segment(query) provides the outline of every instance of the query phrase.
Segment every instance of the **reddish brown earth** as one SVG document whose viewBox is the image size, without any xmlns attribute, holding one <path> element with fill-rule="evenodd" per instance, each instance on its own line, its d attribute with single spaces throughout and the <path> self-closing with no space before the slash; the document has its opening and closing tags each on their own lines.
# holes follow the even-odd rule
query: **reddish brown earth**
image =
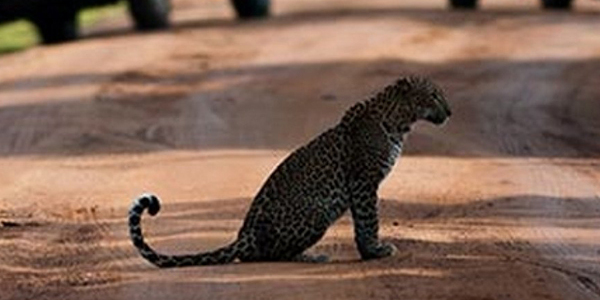
<svg viewBox="0 0 600 300">
<path fill-rule="evenodd" d="M 448 12 L 443 1 L 356 1 L 276 0 L 273 19 L 243 23 L 234 21 L 227 1 L 176 1 L 174 30 L 163 33 L 137 35 L 129 31 L 125 17 L 111 20 L 88 33 L 89 38 L 76 43 L 34 49 L 0 58 L 0 283 L 0 299 L 443 299 L 459 300 L 600 299 L 600 6 L 600 2 L 577 0 L 574 12 L 542 12 L 535 1 L 484 1 L 480 12 Z M 358 262 L 348 215 L 338 222 L 311 251 L 332 256 L 332 264 L 264 263 L 158 270 L 140 258 L 128 240 L 125 218 L 130 201 L 141 192 L 152 191 L 163 197 L 163 211 L 156 217 L 143 219 L 150 244 L 164 253 L 186 253 L 213 249 L 233 239 L 251 199 L 267 175 L 286 154 L 335 123 L 347 108 L 403 74 L 426 74 L 446 89 L 454 114 L 443 129 L 420 123 L 409 138 L 406 153 L 380 189 L 382 236 L 402 250 L 399 256 L 368 262 Z"/>
</svg>

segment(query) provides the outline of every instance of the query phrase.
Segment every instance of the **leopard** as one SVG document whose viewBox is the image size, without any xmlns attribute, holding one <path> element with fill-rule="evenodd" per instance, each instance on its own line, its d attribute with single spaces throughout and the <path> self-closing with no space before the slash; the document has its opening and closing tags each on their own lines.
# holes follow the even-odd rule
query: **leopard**
<svg viewBox="0 0 600 300">
<path fill-rule="evenodd" d="M 350 107 L 338 123 L 286 157 L 267 178 L 252 201 L 235 240 L 231 243 L 215 250 L 183 255 L 168 255 L 158 253 L 145 242 L 140 223 L 142 214 L 146 209 L 151 216 L 157 215 L 161 207 L 159 198 L 152 194 L 143 194 L 135 199 L 129 211 L 128 222 L 131 241 L 143 258 L 155 266 L 162 268 L 224 264 L 235 262 L 327 262 L 329 257 L 322 255 L 311 255 L 304 253 L 322 238 L 329 227 L 350 209 L 354 232 L 354 240 L 361 260 L 367 260 L 388 257 L 399 251 L 392 243 L 383 241 L 379 236 L 378 190 L 381 183 L 391 171 L 403 149 L 406 136 L 416 122 L 422 120 L 438 125 L 444 124 L 452 114 L 444 92 L 436 83 L 425 77 L 412 75 L 399 78 L 374 95 Z"/>
</svg>

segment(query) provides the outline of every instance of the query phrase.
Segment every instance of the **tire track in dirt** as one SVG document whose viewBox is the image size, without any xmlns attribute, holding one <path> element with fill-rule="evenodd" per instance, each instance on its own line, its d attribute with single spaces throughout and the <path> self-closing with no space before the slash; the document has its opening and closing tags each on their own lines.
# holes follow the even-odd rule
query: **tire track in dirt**
<svg viewBox="0 0 600 300">
<path fill-rule="evenodd" d="M 73 289 L 86 288 L 114 283 L 121 280 L 121 274 L 106 269 L 106 263 L 112 261 L 110 252 L 100 246 L 102 241 L 107 234 L 106 227 L 96 221 L 95 208 L 86 209 L 81 207 L 76 213 L 79 219 L 69 220 L 39 221 L 31 220 L 24 223 L 20 222 L 13 222 L 17 226 L 12 226 L 0 228 L 0 236 L 4 239 L 9 239 L 3 244 L 4 250 L 0 259 L 0 267 L 4 276 L 0 287 L 10 292 L 2 299 L 38 299 L 48 297 L 64 297 L 72 293 Z M 4 284 L 17 284 L 11 288 L 5 287 Z"/>
</svg>

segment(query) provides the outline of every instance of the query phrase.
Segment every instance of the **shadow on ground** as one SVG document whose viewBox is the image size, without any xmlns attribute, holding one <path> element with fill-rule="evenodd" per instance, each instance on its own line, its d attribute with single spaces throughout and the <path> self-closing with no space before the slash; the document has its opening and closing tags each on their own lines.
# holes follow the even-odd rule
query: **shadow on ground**
<svg viewBox="0 0 600 300">
<path fill-rule="evenodd" d="M 582 23 L 594 23 L 600 15 L 600 11 L 546 11 L 538 9 L 513 9 L 507 8 L 472 11 L 451 10 L 443 8 L 417 8 L 406 6 L 380 8 L 372 7 L 337 7 L 299 10 L 272 16 L 267 19 L 246 21 L 242 20 L 217 18 L 189 20 L 174 23 L 171 30 L 175 32 L 191 29 L 212 29 L 216 28 L 238 30 L 262 28 L 299 26 L 309 24 L 329 23 L 339 21 L 381 20 L 402 18 L 409 20 L 453 28 L 468 26 L 477 26 L 493 24 L 501 20 L 511 20 L 511 28 L 518 28 L 523 26 L 544 25 L 556 23 L 555 16 L 560 15 L 563 19 L 562 21 Z M 117 28 L 100 32 L 95 32 L 85 37 L 89 39 L 97 39 L 112 38 L 122 36 L 138 35 L 141 33 L 133 31 L 129 28 Z"/>
<path fill-rule="evenodd" d="M 77 74 L 53 78 L 29 78 L 25 81 L 8 81 L 0 84 L 0 93 L 26 93 L 40 89 L 60 89 L 79 84 L 92 84 L 95 80 L 110 78 L 93 99 L 48 99 L 45 103 L 0 107 L 0 155 L 77 155 L 123 153 L 141 153 L 178 149 L 199 150 L 222 149 L 267 149 L 288 150 L 298 147 L 338 121 L 346 108 L 370 95 L 403 74 L 424 74 L 430 76 L 446 90 L 454 114 L 447 126 L 441 129 L 429 125 L 417 126 L 409 141 L 406 155 L 473 157 L 597 157 L 600 153 L 600 110 L 595 102 L 599 97 L 600 60 L 546 60 L 514 61 L 499 59 L 478 59 L 437 63 L 420 63 L 408 61 L 383 59 L 359 61 L 339 61 L 316 63 L 191 70 L 140 70 L 111 75 Z M 211 58 L 192 56 L 172 58 L 195 64 Z"/>
</svg>

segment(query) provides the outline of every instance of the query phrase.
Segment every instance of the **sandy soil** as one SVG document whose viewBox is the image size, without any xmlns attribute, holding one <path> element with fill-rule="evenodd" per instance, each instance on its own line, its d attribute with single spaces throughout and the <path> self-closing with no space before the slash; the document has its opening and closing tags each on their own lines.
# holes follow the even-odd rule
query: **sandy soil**
<svg viewBox="0 0 600 300">
<path fill-rule="evenodd" d="M 87 33 L 91 37 L 78 43 L 34 49 L 0 58 L 0 273 L 0 299 L 446 299 L 459 300 L 600 299 L 600 37 L 600 2 L 578 0 L 574 13 L 542 12 L 535 1 L 483 1 L 483 9 L 477 13 L 447 11 L 443 1 L 355 1 L 277 0 L 273 19 L 244 23 L 235 22 L 226 1 L 176 1 L 175 26 L 171 32 L 137 35 L 130 32 L 125 18 L 112 20 Z M 266 263 L 158 270 L 140 258 L 128 241 L 125 215 L 131 200 L 143 191 L 153 191 L 163 198 L 163 211 L 156 217 L 143 220 L 150 243 L 164 253 L 185 253 L 212 249 L 233 239 L 251 199 L 267 175 L 286 154 L 338 120 L 345 108 L 408 72 L 429 75 L 446 89 L 455 114 L 444 129 L 422 124 L 410 136 L 405 154 L 380 190 L 382 235 L 407 255 L 360 263 L 352 239 L 352 222 L 346 215 L 311 251 L 330 255 L 335 261 L 325 264 Z"/>
</svg>

